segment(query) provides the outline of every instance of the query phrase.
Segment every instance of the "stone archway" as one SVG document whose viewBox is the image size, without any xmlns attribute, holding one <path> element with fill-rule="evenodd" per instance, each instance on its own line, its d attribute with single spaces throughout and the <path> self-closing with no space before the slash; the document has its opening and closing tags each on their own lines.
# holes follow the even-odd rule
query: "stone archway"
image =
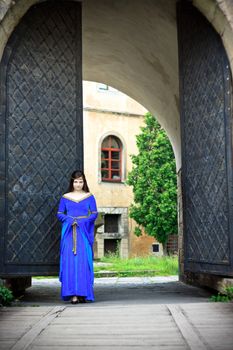
<svg viewBox="0 0 233 350">
<path fill-rule="evenodd" d="M 107 2 L 99 0 L 97 8 L 95 0 L 82 0 L 83 12 L 83 76 L 84 80 L 102 81 L 124 92 L 136 100 L 157 116 L 161 124 L 166 130 L 173 146 L 177 164 L 177 171 L 181 168 L 180 147 L 179 101 L 178 80 L 178 57 L 176 15 L 176 0 L 168 1 L 159 0 L 155 2 L 151 0 L 121 1 L 116 2 L 112 0 Z M 193 5 L 199 9 L 221 36 L 232 68 L 233 64 L 233 47 L 232 36 L 233 28 L 231 10 L 231 5 L 229 1 L 211 0 L 204 1 L 194 0 Z M 0 29 L 1 42 L 0 47 L 0 58 L 11 33 L 24 15 L 32 5 L 40 1 L 37 0 L 20 0 L 16 2 L 12 0 L 8 0 L 2 5 L 0 17 L 1 22 Z M 157 82 L 152 87 L 151 80 Z M 169 101 L 164 104 L 164 100 Z"/>
<path fill-rule="evenodd" d="M 83 43 L 84 79 L 99 81 L 115 87 L 129 95 L 135 99 L 156 115 L 158 119 L 167 132 L 172 144 L 176 158 L 178 176 L 180 182 L 181 158 L 180 126 L 179 115 L 178 68 L 178 56 L 176 18 L 176 0 L 172 1 L 159 0 L 155 2 L 151 0 L 141 1 L 98 1 L 98 7 L 95 0 L 83 0 Z M 231 8 L 227 6 L 227 1 L 209 1 L 194 0 L 194 4 L 212 24 L 221 36 L 232 67 L 233 60 L 232 38 L 232 25 L 230 13 Z M 33 0 L 29 1 L 21 0 L 14 4 L 12 0 L 8 2 L 3 15 L 1 28 L 2 34 L 2 52 L 10 34 L 28 8 L 37 1 Z M 180 212 L 180 229 L 182 232 L 182 219 L 181 192 L 179 192 Z"/>
</svg>

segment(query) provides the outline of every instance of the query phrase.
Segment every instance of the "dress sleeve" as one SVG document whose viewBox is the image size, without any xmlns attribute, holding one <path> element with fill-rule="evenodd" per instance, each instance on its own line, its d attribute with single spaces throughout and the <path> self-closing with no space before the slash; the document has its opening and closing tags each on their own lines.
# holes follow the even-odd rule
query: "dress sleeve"
<svg viewBox="0 0 233 350">
<path fill-rule="evenodd" d="M 94 221 L 95 221 L 98 216 L 98 213 L 96 203 L 95 197 L 92 195 L 90 199 L 89 209 L 90 211 L 89 220 Z"/>
<path fill-rule="evenodd" d="M 83 222 L 83 223 L 87 222 L 92 223 L 90 222 L 94 223 L 94 222 L 98 216 L 98 213 L 95 199 L 93 195 L 90 197 L 88 208 L 89 210 L 89 216 L 85 218 L 78 218 L 78 222 Z"/>
<path fill-rule="evenodd" d="M 63 196 L 60 200 L 57 214 L 57 219 L 58 217 L 59 221 L 64 222 L 66 220 L 67 216 L 65 213 L 66 213 L 66 208 L 64 199 Z"/>
<path fill-rule="evenodd" d="M 94 235 L 95 227 L 94 223 L 98 215 L 95 198 L 93 197 L 95 196 L 91 195 L 88 201 L 88 205 L 89 215 L 86 217 L 81 218 L 81 217 L 77 219 L 77 223 L 78 225 L 82 230 L 86 236 L 90 245 L 93 246 L 94 240 Z M 93 254 L 93 249 L 92 252 Z"/>
</svg>

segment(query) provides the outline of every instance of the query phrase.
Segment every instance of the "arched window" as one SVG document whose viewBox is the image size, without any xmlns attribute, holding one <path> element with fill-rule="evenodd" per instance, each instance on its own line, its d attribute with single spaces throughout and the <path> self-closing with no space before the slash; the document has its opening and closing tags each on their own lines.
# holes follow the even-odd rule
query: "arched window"
<svg viewBox="0 0 233 350">
<path fill-rule="evenodd" d="M 101 148 L 101 177 L 102 181 L 120 182 L 122 178 L 122 145 L 120 140 L 116 136 L 110 135 L 105 138 L 102 143 Z"/>
</svg>

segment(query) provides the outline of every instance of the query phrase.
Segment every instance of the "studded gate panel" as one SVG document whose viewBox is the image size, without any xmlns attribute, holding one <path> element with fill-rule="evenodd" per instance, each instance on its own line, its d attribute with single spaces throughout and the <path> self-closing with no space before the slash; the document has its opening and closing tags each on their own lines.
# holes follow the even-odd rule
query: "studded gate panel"
<svg viewBox="0 0 233 350">
<path fill-rule="evenodd" d="M 2 88 L 1 103 L 1 139 L 4 152 L 0 155 L 5 158 L 1 165 L 1 175 L 5 174 L 5 183 L 1 177 L 1 206 L 1 221 L 5 231 L 1 233 L 1 275 L 20 275 L 49 274 L 58 272 L 59 252 L 60 226 L 56 218 L 58 200 L 61 194 L 67 191 L 69 177 L 72 171 L 83 166 L 82 125 L 82 91 L 81 62 L 81 10 L 80 3 L 61 1 L 52 1 L 33 6 L 27 13 L 11 37 L 6 47 L 1 65 L 1 84 Z"/>
<path fill-rule="evenodd" d="M 195 272 L 206 272 L 216 274 L 233 275 L 233 255 L 232 174 L 231 107 L 231 74 L 227 56 L 220 37 L 206 19 L 190 4 L 181 2 L 178 7 L 178 25 L 180 76 L 181 121 L 182 141 L 182 181 L 185 252 L 185 270 Z"/>
</svg>

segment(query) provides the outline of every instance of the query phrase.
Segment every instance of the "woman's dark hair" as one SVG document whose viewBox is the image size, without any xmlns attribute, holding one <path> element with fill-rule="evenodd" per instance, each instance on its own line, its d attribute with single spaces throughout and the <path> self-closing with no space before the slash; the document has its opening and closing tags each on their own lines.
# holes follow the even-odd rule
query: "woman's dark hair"
<svg viewBox="0 0 233 350">
<path fill-rule="evenodd" d="M 90 192 L 87 183 L 85 175 L 81 170 L 75 170 L 72 174 L 70 179 L 70 183 L 69 186 L 68 191 L 71 192 L 74 190 L 73 185 L 74 180 L 79 178 L 82 177 L 84 182 L 83 189 L 83 191 L 88 192 Z"/>
</svg>

